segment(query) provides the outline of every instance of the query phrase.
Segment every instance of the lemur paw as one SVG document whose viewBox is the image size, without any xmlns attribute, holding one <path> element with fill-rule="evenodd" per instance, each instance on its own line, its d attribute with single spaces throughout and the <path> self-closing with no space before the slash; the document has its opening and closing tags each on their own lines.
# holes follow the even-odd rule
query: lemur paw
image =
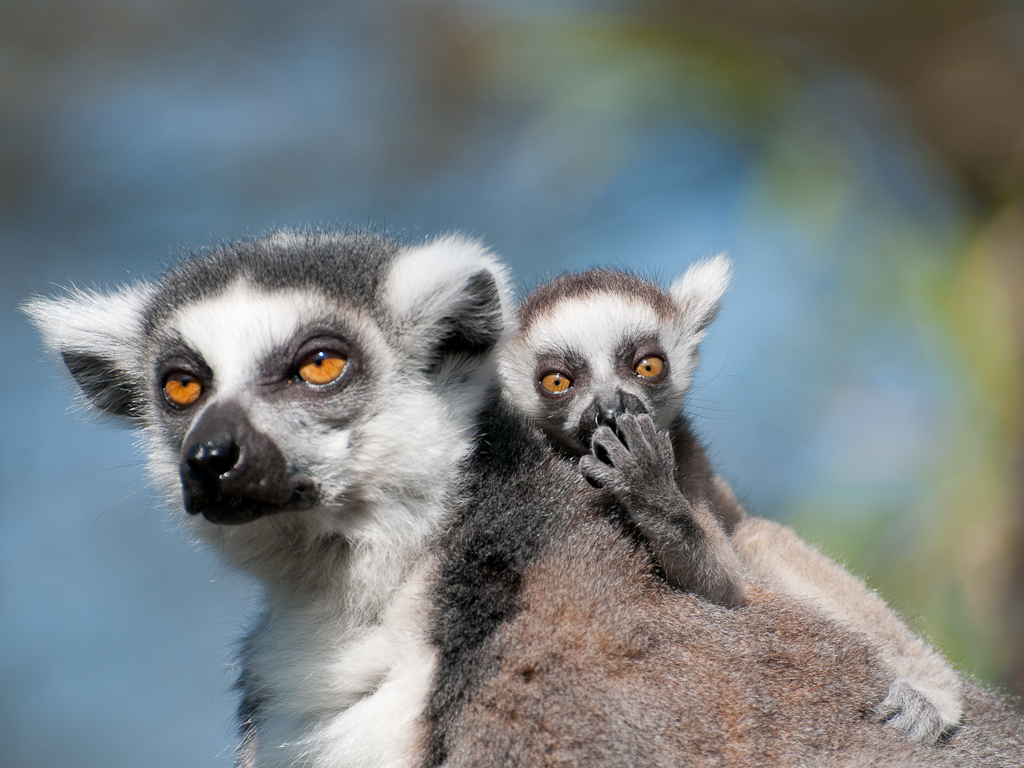
<svg viewBox="0 0 1024 768">
<path fill-rule="evenodd" d="M 911 740 L 926 743 L 935 743 L 956 729 L 959 724 L 959 715 L 955 720 L 944 716 L 930 698 L 908 681 L 900 679 L 892 684 L 885 699 L 873 708 L 870 713 L 870 719 L 875 722 L 884 723 L 896 729 Z"/>
<path fill-rule="evenodd" d="M 659 431 L 652 418 L 646 414 L 637 415 L 625 414 L 617 418 L 614 429 L 606 425 L 599 426 L 595 431 L 591 443 L 592 453 L 580 459 L 580 469 L 585 478 L 593 485 L 604 488 L 615 495 L 628 509 L 643 504 L 648 497 L 654 498 L 664 494 L 665 489 L 675 489 L 675 459 L 671 439 L 667 432 Z"/>
</svg>

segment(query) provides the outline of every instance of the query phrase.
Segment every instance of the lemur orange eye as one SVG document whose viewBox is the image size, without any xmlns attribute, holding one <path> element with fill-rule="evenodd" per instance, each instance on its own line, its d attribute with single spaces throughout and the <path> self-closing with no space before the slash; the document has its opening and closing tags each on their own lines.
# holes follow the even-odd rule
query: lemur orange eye
<svg viewBox="0 0 1024 768">
<path fill-rule="evenodd" d="M 540 382 L 542 387 L 548 392 L 555 394 L 560 394 L 568 390 L 572 385 L 572 379 L 562 373 L 555 372 L 544 375 Z"/>
<path fill-rule="evenodd" d="M 319 350 L 305 356 L 300 362 L 298 372 L 301 379 L 312 385 L 324 385 L 329 384 L 339 379 L 345 371 L 348 362 L 347 358 L 336 352 L 325 350 Z"/>
<path fill-rule="evenodd" d="M 167 398 L 171 403 L 180 407 L 188 407 L 197 401 L 203 392 L 203 386 L 199 379 L 185 371 L 175 371 L 168 374 L 164 382 L 164 391 Z"/>
<path fill-rule="evenodd" d="M 642 378 L 653 378 L 659 375 L 664 369 L 664 361 L 660 358 L 656 356 L 653 356 L 642 359 L 635 369 L 635 373 Z"/>
</svg>

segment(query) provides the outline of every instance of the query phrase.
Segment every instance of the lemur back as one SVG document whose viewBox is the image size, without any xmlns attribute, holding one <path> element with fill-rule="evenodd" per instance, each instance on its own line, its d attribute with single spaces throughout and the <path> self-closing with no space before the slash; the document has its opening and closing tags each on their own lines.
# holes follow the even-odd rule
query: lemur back
<svg viewBox="0 0 1024 768">
<path fill-rule="evenodd" d="M 867 716 L 873 704 L 885 695 L 891 679 L 876 646 L 866 637 L 830 620 L 812 606 L 760 584 L 750 584 L 748 606 L 730 610 L 672 587 L 651 572 L 649 553 L 617 522 L 622 510 L 613 495 L 592 488 L 568 459 L 510 404 L 499 402 L 485 411 L 477 449 L 465 466 L 454 501 L 452 518 L 440 541 L 431 638 L 439 656 L 427 711 L 428 765 L 452 768 L 598 765 L 619 768 L 647 765 L 729 766 L 733 768 L 820 766 L 1016 766 L 1024 759 L 1024 723 L 996 697 L 968 686 L 965 724 L 939 746 L 917 743 Z"/>
<path fill-rule="evenodd" d="M 576 462 L 591 484 L 607 489 L 626 512 L 626 527 L 637 532 L 670 584 L 729 608 L 746 604 L 745 591 L 752 578 L 808 603 L 824 616 L 868 634 L 889 664 L 893 680 L 890 692 L 876 704 L 875 715 L 915 739 L 933 741 L 956 726 L 961 716 L 959 677 L 932 648 L 911 633 L 875 593 L 780 525 L 747 516 L 727 483 L 715 474 L 705 450 L 681 408 L 699 358 L 699 345 L 730 281 L 730 263 L 722 255 L 694 265 L 667 290 L 634 275 L 605 269 L 561 276 L 528 295 L 518 311 L 518 329 L 503 352 L 500 368 L 505 396 L 544 430 L 561 454 Z"/>
</svg>

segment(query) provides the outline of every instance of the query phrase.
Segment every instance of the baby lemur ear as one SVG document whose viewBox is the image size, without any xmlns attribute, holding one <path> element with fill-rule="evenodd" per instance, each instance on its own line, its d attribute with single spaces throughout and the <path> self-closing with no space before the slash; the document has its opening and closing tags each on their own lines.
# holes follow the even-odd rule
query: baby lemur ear
<svg viewBox="0 0 1024 768">
<path fill-rule="evenodd" d="M 450 363 L 473 360 L 492 351 L 512 324 L 512 300 L 507 269 L 479 243 L 459 236 L 449 236 L 421 246 L 410 247 L 400 253 L 391 270 L 386 298 L 396 318 L 401 342 L 410 354 L 422 360 L 427 371 L 434 374 Z"/>
<path fill-rule="evenodd" d="M 149 286 L 139 285 L 106 293 L 74 290 L 59 298 L 36 298 L 24 305 L 23 309 L 40 332 L 47 350 L 61 358 L 87 402 L 107 414 L 128 420 L 129 424 L 136 422 L 143 412 L 146 397 L 145 378 L 140 368 L 139 355 L 143 337 L 142 321 L 145 304 L 151 290 Z"/>
<path fill-rule="evenodd" d="M 723 295 L 731 281 L 732 266 L 731 261 L 726 254 L 722 253 L 691 265 L 683 275 L 672 283 L 670 292 L 680 310 L 681 317 L 687 324 L 687 330 L 691 333 L 701 335 L 718 313 Z"/>
</svg>

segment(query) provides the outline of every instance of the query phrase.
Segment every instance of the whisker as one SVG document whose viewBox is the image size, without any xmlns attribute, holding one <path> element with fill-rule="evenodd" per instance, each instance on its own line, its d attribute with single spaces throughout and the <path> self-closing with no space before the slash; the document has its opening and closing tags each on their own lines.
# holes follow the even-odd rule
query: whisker
<svg viewBox="0 0 1024 768">
<path fill-rule="evenodd" d="M 150 499 L 144 510 L 139 522 L 144 522 L 148 514 L 157 502 L 158 495 L 154 494 L 150 496 Z"/>
<path fill-rule="evenodd" d="M 146 462 L 142 460 L 118 465 L 102 467 L 84 476 L 79 477 L 78 482 L 82 483 L 95 478 L 100 477 L 114 471 L 132 468 L 142 468 L 146 466 Z"/>
<path fill-rule="evenodd" d="M 105 496 L 118 491 L 135 483 L 140 481 L 137 477 L 121 484 L 108 489 L 102 493 Z M 115 503 L 119 503 L 123 498 L 115 502 Z M 141 488 L 133 492 L 133 493 L 138 492 Z"/>
<path fill-rule="evenodd" d="M 92 524 L 96 524 L 101 519 L 112 509 L 128 499 L 144 490 L 146 486 L 143 486 L 123 496 L 116 501 L 107 506 L 92 522 Z M 124 487 L 131 483 L 124 483 L 120 488 Z M 115 489 L 111 489 L 111 491 L 118 490 L 116 487 Z"/>
<path fill-rule="evenodd" d="M 707 406 L 688 406 L 686 409 L 687 413 L 705 412 L 716 413 L 736 413 L 745 410 L 741 407 L 729 408 L 714 408 Z"/>
</svg>

